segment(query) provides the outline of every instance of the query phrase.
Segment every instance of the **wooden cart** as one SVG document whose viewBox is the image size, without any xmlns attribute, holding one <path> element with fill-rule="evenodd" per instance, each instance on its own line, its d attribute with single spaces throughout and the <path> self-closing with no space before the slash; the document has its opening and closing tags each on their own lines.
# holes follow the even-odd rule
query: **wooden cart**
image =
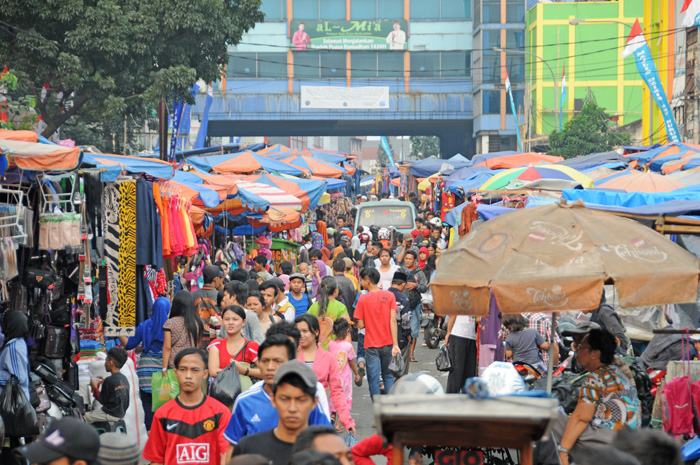
<svg viewBox="0 0 700 465">
<path fill-rule="evenodd" d="M 505 397 L 488 399 L 475 399 L 459 394 L 448 395 L 382 396 L 375 397 L 375 413 L 378 432 L 393 448 L 393 464 L 403 464 L 403 446 L 498 448 L 518 449 L 521 454 L 521 465 L 533 465 L 533 443 L 548 434 L 552 420 L 557 416 L 558 401 L 552 398 Z M 454 461 L 455 465 L 459 465 L 461 461 Z"/>
</svg>

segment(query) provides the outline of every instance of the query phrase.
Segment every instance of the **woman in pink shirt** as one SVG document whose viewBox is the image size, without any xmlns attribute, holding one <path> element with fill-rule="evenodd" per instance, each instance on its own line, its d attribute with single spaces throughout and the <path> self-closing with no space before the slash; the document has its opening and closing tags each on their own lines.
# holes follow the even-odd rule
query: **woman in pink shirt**
<svg viewBox="0 0 700 465">
<path fill-rule="evenodd" d="M 355 435 L 355 423 L 348 408 L 336 358 L 329 352 L 318 345 L 320 330 L 318 319 L 314 316 L 307 313 L 295 318 L 296 325 L 301 334 L 298 352 L 298 360 L 311 366 L 317 376 L 318 381 L 322 383 L 339 414 L 341 423 L 347 431 Z"/>
</svg>

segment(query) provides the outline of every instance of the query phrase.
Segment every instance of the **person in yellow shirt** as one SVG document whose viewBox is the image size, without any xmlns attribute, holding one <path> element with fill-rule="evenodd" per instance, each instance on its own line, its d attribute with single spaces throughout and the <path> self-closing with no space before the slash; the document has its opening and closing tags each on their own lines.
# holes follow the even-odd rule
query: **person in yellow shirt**
<svg viewBox="0 0 700 465">
<path fill-rule="evenodd" d="M 344 275 L 353 282 L 356 291 L 360 291 L 359 283 L 353 272 L 353 262 L 351 258 L 346 257 L 343 259 L 345 262 L 345 271 Z"/>
</svg>

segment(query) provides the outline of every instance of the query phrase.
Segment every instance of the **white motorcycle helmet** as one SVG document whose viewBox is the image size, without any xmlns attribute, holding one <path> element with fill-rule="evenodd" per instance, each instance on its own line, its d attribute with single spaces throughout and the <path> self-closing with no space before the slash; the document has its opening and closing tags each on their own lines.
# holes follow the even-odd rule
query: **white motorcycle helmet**
<svg viewBox="0 0 700 465">
<path fill-rule="evenodd" d="M 427 394 L 444 395 L 445 393 L 444 389 L 440 382 L 434 377 L 426 373 L 416 372 L 418 373 L 410 373 L 402 377 L 396 381 L 390 390 L 389 394 L 394 395 L 414 395 Z"/>
<path fill-rule="evenodd" d="M 390 234 L 388 228 L 380 228 L 378 232 L 379 241 L 380 240 L 387 240 L 390 238 Z"/>
</svg>

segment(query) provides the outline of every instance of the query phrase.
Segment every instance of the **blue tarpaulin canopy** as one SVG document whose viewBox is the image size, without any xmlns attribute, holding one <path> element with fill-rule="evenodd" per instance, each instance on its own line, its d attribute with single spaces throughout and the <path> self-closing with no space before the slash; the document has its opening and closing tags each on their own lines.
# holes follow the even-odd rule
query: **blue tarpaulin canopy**
<svg viewBox="0 0 700 465">
<path fill-rule="evenodd" d="M 487 160 L 504 156 L 508 156 L 516 154 L 520 152 L 512 151 L 497 151 L 499 152 L 494 152 L 482 154 L 478 154 L 472 157 L 472 163 L 476 165 L 481 163 Z"/>
<path fill-rule="evenodd" d="M 593 189 L 567 189 L 562 191 L 562 198 L 571 201 L 581 200 L 587 205 L 591 204 L 615 206 L 630 208 L 662 203 L 677 200 L 700 200 L 700 186 L 692 186 L 680 189 L 670 192 L 656 193 L 629 192 L 609 191 Z"/>
<path fill-rule="evenodd" d="M 100 174 L 103 182 L 115 181 L 119 175 L 123 170 L 132 174 L 139 174 L 143 173 L 164 180 L 171 179 L 174 174 L 174 169 L 171 164 L 158 160 L 127 156 L 122 156 L 107 154 L 96 154 L 83 152 L 83 156 L 82 163 L 96 166 L 97 168 L 106 170 Z"/>
<path fill-rule="evenodd" d="M 556 164 L 570 167 L 579 171 L 588 170 L 598 168 L 611 162 L 622 163 L 622 166 L 626 165 L 629 161 L 629 159 L 613 151 L 610 152 L 594 153 L 587 155 L 566 159 Z"/>
<path fill-rule="evenodd" d="M 459 154 L 458 154 L 448 159 L 443 159 L 434 157 L 430 157 L 419 161 L 412 164 L 409 169 L 409 174 L 419 177 L 427 177 L 439 172 L 444 165 L 449 165 L 454 170 L 473 165 L 472 161 Z"/>
</svg>

